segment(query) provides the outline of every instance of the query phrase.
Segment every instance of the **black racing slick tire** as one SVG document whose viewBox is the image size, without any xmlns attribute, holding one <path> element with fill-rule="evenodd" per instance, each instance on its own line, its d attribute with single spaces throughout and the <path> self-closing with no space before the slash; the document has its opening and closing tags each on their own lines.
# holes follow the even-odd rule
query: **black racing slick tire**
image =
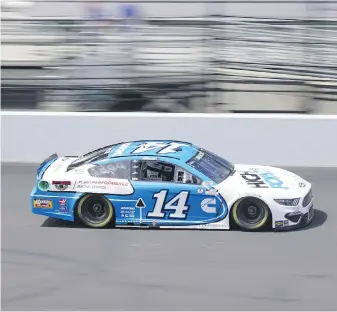
<svg viewBox="0 0 337 312">
<path fill-rule="evenodd" d="M 78 203 L 76 211 L 77 211 L 77 216 L 80 221 L 86 226 L 93 228 L 103 228 L 109 225 L 113 221 L 115 212 L 114 208 L 109 200 L 105 197 L 101 195 L 97 194 L 87 194 L 80 199 Z"/>
<path fill-rule="evenodd" d="M 257 198 L 253 197 L 246 197 L 236 201 L 231 210 L 231 216 L 235 226 L 242 230 L 249 231 L 256 231 L 266 229 L 271 219 L 271 213 L 269 207 L 261 200 Z"/>
</svg>

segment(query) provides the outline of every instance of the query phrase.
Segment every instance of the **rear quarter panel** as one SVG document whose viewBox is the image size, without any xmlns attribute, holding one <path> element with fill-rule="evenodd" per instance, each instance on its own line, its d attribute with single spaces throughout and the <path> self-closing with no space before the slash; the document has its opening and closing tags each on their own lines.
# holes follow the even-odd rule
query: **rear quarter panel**
<svg viewBox="0 0 337 312">
<path fill-rule="evenodd" d="M 31 193 L 31 200 L 30 204 L 32 213 L 65 220 L 70 221 L 74 221 L 74 208 L 77 200 L 85 194 L 80 193 L 60 192 L 54 192 L 42 191 L 35 187 L 34 187 Z"/>
</svg>

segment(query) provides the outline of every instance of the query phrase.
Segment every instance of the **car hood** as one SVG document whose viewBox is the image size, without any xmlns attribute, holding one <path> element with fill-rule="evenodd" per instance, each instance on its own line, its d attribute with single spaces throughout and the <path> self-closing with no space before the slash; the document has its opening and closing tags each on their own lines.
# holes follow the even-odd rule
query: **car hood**
<svg viewBox="0 0 337 312">
<path fill-rule="evenodd" d="M 261 195 L 272 194 L 279 196 L 285 196 L 286 199 L 290 196 L 305 192 L 311 187 L 310 183 L 293 173 L 283 169 L 269 166 L 251 165 L 247 165 L 235 164 L 235 173 L 216 187 L 220 191 L 228 192 L 231 189 L 236 189 L 237 192 L 242 193 L 252 193 Z"/>
</svg>

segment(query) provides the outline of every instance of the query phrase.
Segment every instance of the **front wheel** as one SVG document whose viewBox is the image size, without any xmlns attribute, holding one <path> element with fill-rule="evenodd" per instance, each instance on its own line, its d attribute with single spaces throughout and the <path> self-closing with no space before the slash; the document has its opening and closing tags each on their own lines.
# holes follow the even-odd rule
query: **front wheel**
<svg viewBox="0 0 337 312">
<path fill-rule="evenodd" d="M 262 201 L 256 198 L 252 197 L 243 198 L 238 200 L 234 205 L 231 212 L 232 218 L 236 226 L 243 230 L 254 231 L 264 229 L 268 224 L 271 217 L 271 213 L 267 205 Z"/>
<path fill-rule="evenodd" d="M 95 194 L 88 194 L 83 197 L 80 200 L 77 207 L 77 215 L 83 224 L 89 227 L 96 228 L 102 228 L 108 225 L 113 220 L 114 214 L 114 209 L 111 203 L 108 199 L 103 196 Z"/>
</svg>

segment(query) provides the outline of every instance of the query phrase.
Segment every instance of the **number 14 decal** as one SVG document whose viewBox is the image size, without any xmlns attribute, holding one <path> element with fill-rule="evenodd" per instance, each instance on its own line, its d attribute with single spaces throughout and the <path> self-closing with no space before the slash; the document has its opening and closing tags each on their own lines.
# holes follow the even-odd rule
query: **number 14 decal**
<svg viewBox="0 0 337 312">
<path fill-rule="evenodd" d="M 145 143 L 141 145 L 135 150 L 131 153 L 133 154 L 137 154 L 152 151 L 150 150 L 161 149 L 156 153 L 161 154 L 174 153 L 178 151 L 180 147 L 187 146 L 189 145 L 179 143 L 171 142 L 172 143 L 154 142 L 148 142 L 150 143 Z"/>
<path fill-rule="evenodd" d="M 189 196 L 189 191 L 183 191 L 178 194 L 166 203 L 166 199 L 168 191 L 167 190 L 163 190 L 155 194 L 152 196 L 156 199 L 155 206 L 153 210 L 147 213 L 147 218 L 164 218 L 167 211 L 169 214 L 169 218 L 180 219 L 185 219 L 190 206 L 187 205 L 187 201 Z M 175 201 L 178 203 L 174 206 Z"/>
</svg>

